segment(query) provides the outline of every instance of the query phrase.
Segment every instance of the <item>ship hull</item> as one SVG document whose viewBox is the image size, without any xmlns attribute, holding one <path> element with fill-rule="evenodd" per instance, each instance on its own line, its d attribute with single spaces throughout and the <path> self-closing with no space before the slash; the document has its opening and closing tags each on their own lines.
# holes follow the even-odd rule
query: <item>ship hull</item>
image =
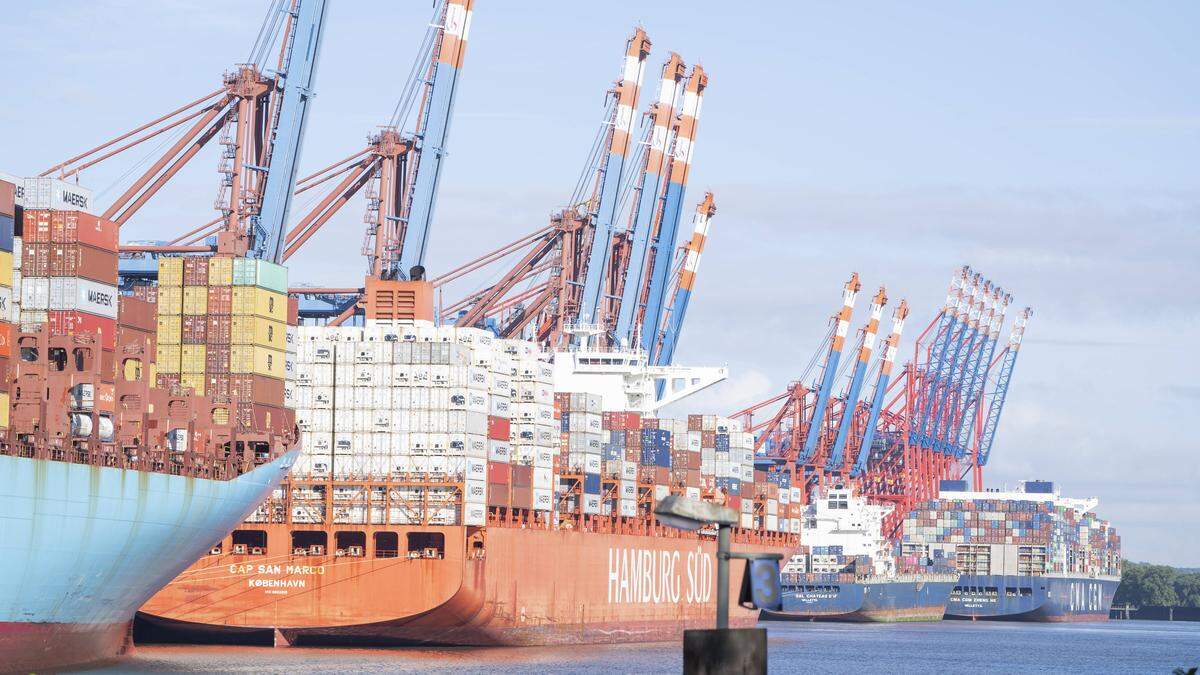
<svg viewBox="0 0 1200 675">
<path fill-rule="evenodd" d="M 817 581 L 800 585 L 784 586 L 782 611 L 763 611 L 763 620 L 786 621 L 893 622 L 912 621 L 937 621 L 942 619 L 954 581 L 940 577 L 929 579 L 855 582 Z"/>
<path fill-rule="evenodd" d="M 946 619 L 1023 621 L 1040 622 L 1085 622 L 1108 621 L 1112 601 L 1120 580 L 1108 578 L 995 575 L 963 575 L 952 593 L 946 609 Z"/>
<path fill-rule="evenodd" d="M 118 657 L 129 649 L 130 623 L 137 607 L 238 523 L 285 475 L 295 456 L 294 451 L 229 482 L 0 455 L 0 474 L 6 477 L 0 488 L 0 662 L 5 669 L 38 670 L 84 664 Z"/>
<path fill-rule="evenodd" d="M 664 641 L 680 638 L 684 629 L 712 627 L 715 617 L 715 543 L 688 538 L 511 527 L 377 528 L 398 533 L 401 541 L 410 535 L 439 534 L 445 539 L 444 557 L 348 558 L 276 557 L 273 541 L 289 534 L 281 525 L 268 531 L 268 550 L 263 568 L 249 556 L 210 556 L 158 593 L 141 611 L 139 631 L 176 641 L 210 641 L 223 632 L 232 641 L 252 630 L 297 644 L 490 646 L 547 645 Z M 731 625 L 747 627 L 756 623 L 758 613 L 735 606 L 731 606 Z M 731 564 L 730 587 L 734 599 L 741 584 L 744 562 Z M 734 548 L 783 553 L 795 544 L 740 546 Z"/>
</svg>

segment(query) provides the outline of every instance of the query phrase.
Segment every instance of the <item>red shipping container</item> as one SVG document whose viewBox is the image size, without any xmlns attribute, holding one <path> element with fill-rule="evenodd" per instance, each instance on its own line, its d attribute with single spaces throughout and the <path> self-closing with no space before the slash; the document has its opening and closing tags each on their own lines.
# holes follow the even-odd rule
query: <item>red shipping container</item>
<svg viewBox="0 0 1200 675">
<path fill-rule="evenodd" d="M 492 484 L 502 484 L 506 485 L 510 483 L 511 479 L 511 465 L 497 462 L 488 462 L 488 482 Z"/>
<path fill-rule="evenodd" d="M 132 287 L 133 293 L 133 297 L 151 303 L 157 304 L 158 286 L 149 284 L 137 284 Z"/>
<path fill-rule="evenodd" d="M 510 419 L 506 418 L 488 415 L 488 438 L 492 440 L 509 440 L 511 431 Z"/>
<path fill-rule="evenodd" d="M 74 277 L 84 278 L 111 285 L 117 285 L 117 271 L 118 261 L 116 252 L 108 251 L 84 244 L 70 243 L 54 243 L 50 245 L 49 260 L 51 276 Z"/>
<path fill-rule="evenodd" d="M 205 357 L 206 361 L 205 369 L 207 374 L 214 375 L 218 374 L 223 375 L 229 373 L 230 363 L 230 348 L 227 346 L 217 346 L 209 345 L 206 349 Z"/>
<path fill-rule="evenodd" d="M 23 241 L 21 267 L 23 277 L 50 277 L 50 243 L 27 243 Z"/>
<path fill-rule="evenodd" d="M 0 356 L 6 358 L 12 356 L 13 328 L 12 324 L 5 322 L 0 322 Z"/>
<path fill-rule="evenodd" d="M 188 344 L 197 345 L 206 343 L 206 338 L 207 316 L 184 315 L 181 322 L 182 330 L 181 335 L 183 344 Z"/>
<path fill-rule="evenodd" d="M 287 323 L 290 325 L 298 325 L 299 321 L 298 312 L 298 298 L 293 296 L 289 296 L 288 301 L 288 308 Z"/>
<path fill-rule="evenodd" d="M 510 501 L 512 508 L 529 509 L 533 508 L 532 488 L 528 486 L 518 486 L 514 485 L 511 490 L 510 495 Z"/>
<path fill-rule="evenodd" d="M 214 397 L 230 397 L 230 380 L 231 376 L 227 375 L 213 374 L 207 374 L 206 393 Z"/>
<path fill-rule="evenodd" d="M 116 335 L 116 320 L 97 316 L 73 310 L 50 310 L 47 314 L 47 323 L 52 335 L 66 335 L 99 334 L 98 341 L 104 350 L 110 350 L 115 347 Z"/>
<path fill-rule="evenodd" d="M 284 398 L 284 380 L 257 375 L 242 374 L 242 375 L 230 375 L 229 396 L 244 401 L 261 403 L 276 406 L 282 406 Z"/>
<path fill-rule="evenodd" d="M 115 222 L 80 211 L 55 211 L 54 219 L 58 219 L 60 213 L 64 224 L 62 228 L 62 238 L 54 241 L 65 241 L 65 243 L 74 243 L 74 241 L 108 251 L 116 252 L 116 244 L 120 227 Z"/>
<path fill-rule="evenodd" d="M 94 401 L 96 409 L 105 412 L 115 412 L 116 408 L 116 397 L 114 384 L 100 382 L 95 384 L 94 393 Z"/>
<path fill-rule="evenodd" d="M 508 484 L 493 484 L 489 483 L 487 487 L 487 504 L 491 507 L 509 507 L 509 502 L 510 490 Z"/>
<path fill-rule="evenodd" d="M 209 345 L 228 345 L 231 341 L 231 325 L 232 321 L 230 315 L 216 315 L 211 313 L 211 303 L 210 306 L 210 313 L 206 318 L 207 323 L 206 334 L 206 340 Z M 212 296 L 210 292 L 210 300 Z"/>
<path fill-rule="evenodd" d="M 514 488 L 529 488 L 532 484 L 533 467 L 524 465 L 510 465 L 511 469 L 511 483 Z"/>
<path fill-rule="evenodd" d="M 12 183 L 6 181 L 0 180 L 0 215 L 4 215 L 12 217 L 15 216 L 15 200 L 16 186 Z"/>
<path fill-rule="evenodd" d="M 208 282 L 208 257 L 189 256 L 184 258 L 183 263 L 183 281 L 184 285 L 193 286 L 207 286 Z"/>
<path fill-rule="evenodd" d="M 156 331 L 156 305 L 130 296 L 120 296 L 118 306 L 118 323 L 123 326 L 133 327 L 139 330 L 152 332 Z"/>
<path fill-rule="evenodd" d="M 30 243 L 49 243 L 51 239 L 51 212 L 43 210 L 25 210 L 23 214 L 23 244 Z"/>
<path fill-rule="evenodd" d="M 153 359 L 155 354 L 156 340 L 156 333 L 152 331 L 145 331 L 129 326 L 118 324 L 117 329 L 116 350 L 123 350 L 122 355 L 135 353 L 137 348 L 142 348 Z"/>
<path fill-rule="evenodd" d="M 209 315 L 222 315 L 229 316 L 232 312 L 232 287 L 228 286 L 214 286 L 208 288 L 208 298 L 207 311 Z M 228 342 L 227 338 L 224 342 Z"/>
</svg>

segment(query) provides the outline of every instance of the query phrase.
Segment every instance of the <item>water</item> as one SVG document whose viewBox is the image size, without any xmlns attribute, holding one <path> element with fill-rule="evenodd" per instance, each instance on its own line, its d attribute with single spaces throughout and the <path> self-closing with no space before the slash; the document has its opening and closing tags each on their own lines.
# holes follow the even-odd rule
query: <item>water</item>
<svg viewBox="0 0 1200 675">
<path fill-rule="evenodd" d="M 1170 673 L 1175 667 L 1200 665 L 1200 623 L 1131 621 L 1086 624 L 973 623 L 956 622 L 889 624 L 836 624 L 822 623 L 768 624 L 770 665 L 772 673 L 960 673 L 965 672 L 1060 673 Z M 678 643 L 546 648 L 421 649 L 270 648 L 161 645 L 139 647 L 135 655 L 112 666 L 94 671 L 107 673 L 183 671 L 272 673 L 453 673 L 457 675 L 488 672 L 523 673 L 666 673 L 682 671 L 681 651 Z"/>
</svg>

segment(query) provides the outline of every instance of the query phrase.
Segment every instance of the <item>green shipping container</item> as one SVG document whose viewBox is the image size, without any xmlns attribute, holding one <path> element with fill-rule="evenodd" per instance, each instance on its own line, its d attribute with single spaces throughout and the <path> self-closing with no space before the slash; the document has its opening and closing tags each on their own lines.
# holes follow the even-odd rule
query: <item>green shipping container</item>
<svg viewBox="0 0 1200 675">
<path fill-rule="evenodd" d="M 234 258 L 233 263 L 233 286 L 255 286 L 276 292 L 286 294 L 288 289 L 287 268 L 258 259 L 246 258 Z"/>
</svg>

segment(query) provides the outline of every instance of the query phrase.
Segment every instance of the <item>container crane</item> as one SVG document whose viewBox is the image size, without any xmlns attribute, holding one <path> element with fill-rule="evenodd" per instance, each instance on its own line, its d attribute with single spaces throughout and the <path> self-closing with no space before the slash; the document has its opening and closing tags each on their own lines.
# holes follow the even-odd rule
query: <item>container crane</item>
<svg viewBox="0 0 1200 675">
<path fill-rule="evenodd" d="M 902 300 L 893 313 L 891 331 L 885 342 L 879 373 L 875 386 L 860 448 L 851 473 L 854 478 L 863 476 L 867 470 L 877 425 L 897 353 L 904 326 L 909 310 L 906 300 Z"/>
<path fill-rule="evenodd" d="M 712 217 L 717 212 L 712 192 L 706 192 L 704 197 L 698 205 L 695 213 L 693 234 L 685 249 L 682 264 L 671 303 L 666 315 L 666 326 L 662 329 L 660 338 L 655 344 L 657 351 L 650 356 L 655 365 L 671 365 L 694 286 L 699 263 L 707 240 L 709 227 Z"/>
<path fill-rule="evenodd" d="M 976 344 L 985 297 L 990 294 L 990 281 L 983 280 L 981 275 L 976 274 L 973 278 L 966 300 L 966 306 L 960 314 L 960 326 L 953 353 L 947 367 L 943 380 L 940 405 L 935 410 L 933 448 L 943 454 L 951 454 L 955 451 L 950 444 L 951 431 L 959 420 L 958 407 L 967 363 Z"/>
<path fill-rule="evenodd" d="M 618 115 L 617 104 L 629 100 L 636 90 L 624 67 L 617 88 L 610 91 L 605 119 L 569 204 L 551 217 L 551 224 L 433 279 L 434 289 L 493 265 L 506 265 L 496 281 L 438 309 L 441 319 L 461 325 L 492 326 L 503 338 L 524 335 L 551 347 L 561 347 L 567 333 L 581 337 L 580 324 L 588 326 L 587 334 L 606 349 L 619 343 L 636 347 L 663 339 L 666 294 L 672 289 L 675 235 L 678 230 L 678 203 L 674 203 L 669 244 L 661 235 L 669 185 L 672 199 L 680 196 L 690 162 L 700 98 L 708 80 L 702 69 L 695 67 L 686 89 L 683 60 L 673 53 L 664 67 L 658 97 L 644 117 L 642 136 L 645 140 L 620 158 L 621 176 L 616 175 L 617 158 L 611 157 L 613 144 L 629 146 L 628 134 L 616 135 Z M 658 290 L 658 319 L 651 330 L 643 313 L 656 247 L 668 246 L 660 262 L 668 279 Z M 643 66 L 649 43 L 636 31 L 626 45 L 626 64 Z M 610 205 L 618 210 L 631 203 L 627 229 L 613 231 L 616 213 L 607 227 L 600 222 Z M 615 203 L 604 196 L 606 183 L 616 190 Z"/>
<path fill-rule="evenodd" d="M 954 446 L 959 449 L 957 456 L 962 457 L 973 448 L 977 446 L 976 424 L 988 370 L 993 359 L 1000 336 L 1000 332 L 1011 297 L 997 286 L 992 299 L 992 307 L 987 324 L 984 349 L 979 352 L 975 369 L 967 388 L 967 404 L 964 411 L 963 423 L 955 430 Z"/>
<path fill-rule="evenodd" d="M 648 256 L 649 273 L 647 278 L 646 303 L 641 325 L 642 349 L 652 353 L 657 335 L 657 327 L 661 325 L 667 286 L 680 217 L 682 199 L 693 157 L 697 126 L 703 97 L 708 85 L 708 77 L 703 68 L 697 64 L 692 69 L 685 87 L 680 115 L 677 125 L 669 172 L 656 233 L 652 236 Z"/>
<path fill-rule="evenodd" d="M 391 269 L 386 272 L 392 278 L 410 274 L 413 268 L 423 266 L 447 141 L 454 100 L 471 24 L 474 0 L 446 0 L 441 25 L 437 33 L 436 58 L 427 76 L 428 86 L 415 140 L 418 160 L 412 169 L 414 173 L 406 219 L 401 215 L 399 238 L 402 245 L 398 269 Z"/>
<path fill-rule="evenodd" d="M 1014 321 L 1007 346 L 992 365 L 999 364 L 994 388 L 978 446 L 976 466 L 981 468 L 987 464 L 1001 414 L 1007 397 L 1012 375 L 1028 321 L 1033 312 L 1027 306 Z"/>
<path fill-rule="evenodd" d="M 842 308 L 834 318 L 835 327 L 829 350 L 826 357 L 822 381 L 817 391 L 817 398 L 803 448 L 797 460 L 798 464 L 807 464 L 816 453 L 818 443 L 824 431 L 826 413 L 832 388 L 846 337 L 849 331 L 849 325 L 857 295 L 861 287 L 858 274 L 854 273 L 844 287 Z"/>
<path fill-rule="evenodd" d="M 649 244 L 659 201 L 663 175 L 668 167 L 666 161 L 673 123 L 675 105 L 683 86 L 687 67 L 678 54 L 672 52 L 663 66 L 657 101 L 651 105 L 647 115 L 650 128 L 649 142 L 639 174 L 639 184 L 633 217 L 633 226 L 630 233 L 631 251 L 621 283 L 622 289 L 615 338 L 633 345 L 635 341 L 635 319 L 640 313 Z"/>
<path fill-rule="evenodd" d="M 868 365 L 870 364 L 876 337 L 883 309 L 887 302 L 886 288 L 881 286 L 871 302 L 868 321 L 863 333 L 862 340 L 849 389 L 846 396 L 835 440 L 825 465 L 826 471 L 837 471 L 843 463 L 843 453 L 858 406 L 858 402 Z"/>
<path fill-rule="evenodd" d="M 630 133 L 644 74 L 644 65 L 650 51 L 651 44 L 644 30 L 638 27 L 627 42 L 621 76 L 610 93 L 612 100 L 608 122 L 609 128 L 604 149 L 604 158 L 598 170 L 599 192 L 595 201 L 592 239 L 583 281 L 583 292 L 578 316 L 584 323 L 597 322 L 603 284 L 607 273 L 613 227 L 619 202 L 618 193 L 630 144 Z"/>
<path fill-rule="evenodd" d="M 369 296 L 380 293 L 420 296 L 421 318 L 432 319 L 432 290 L 421 278 L 413 278 L 413 270 L 423 271 L 419 263 L 405 268 L 403 255 L 415 247 L 422 249 L 413 260 L 422 261 L 438 185 L 437 177 L 444 158 L 454 95 L 464 60 L 474 0 L 447 0 L 437 5 L 424 45 L 417 55 L 416 77 L 408 83 L 388 124 L 368 136 L 367 147 L 300 180 L 297 194 L 332 184 L 322 199 L 292 227 L 285 240 L 284 260 L 290 258 L 359 192 L 367 196 L 363 253 L 368 263 L 365 288 L 317 289 L 296 288 L 296 294 L 320 304 L 307 316 L 331 318 L 335 325 L 372 306 Z M 409 106 L 419 99 L 412 133 L 402 131 L 410 111 Z M 395 282 L 407 280 L 416 284 L 407 286 Z M 422 210 L 410 218 L 419 204 Z"/>
<path fill-rule="evenodd" d="M 224 146 L 218 171 L 223 175 L 216 206 L 221 216 L 168 243 L 120 247 L 123 252 L 142 254 L 210 252 L 213 247 L 196 243 L 215 234 L 219 253 L 274 258 L 288 210 L 318 63 L 326 9 L 326 0 L 290 0 L 274 3 L 264 22 L 249 59 L 224 76 L 221 88 L 42 172 L 41 176 L 69 177 L 171 131 L 184 130 L 180 137 L 145 170 L 101 215 L 123 226 L 215 137 Z M 272 68 L 268 68 L 268 57 L 276 41 L 280 47 Z"/>
</svg>

